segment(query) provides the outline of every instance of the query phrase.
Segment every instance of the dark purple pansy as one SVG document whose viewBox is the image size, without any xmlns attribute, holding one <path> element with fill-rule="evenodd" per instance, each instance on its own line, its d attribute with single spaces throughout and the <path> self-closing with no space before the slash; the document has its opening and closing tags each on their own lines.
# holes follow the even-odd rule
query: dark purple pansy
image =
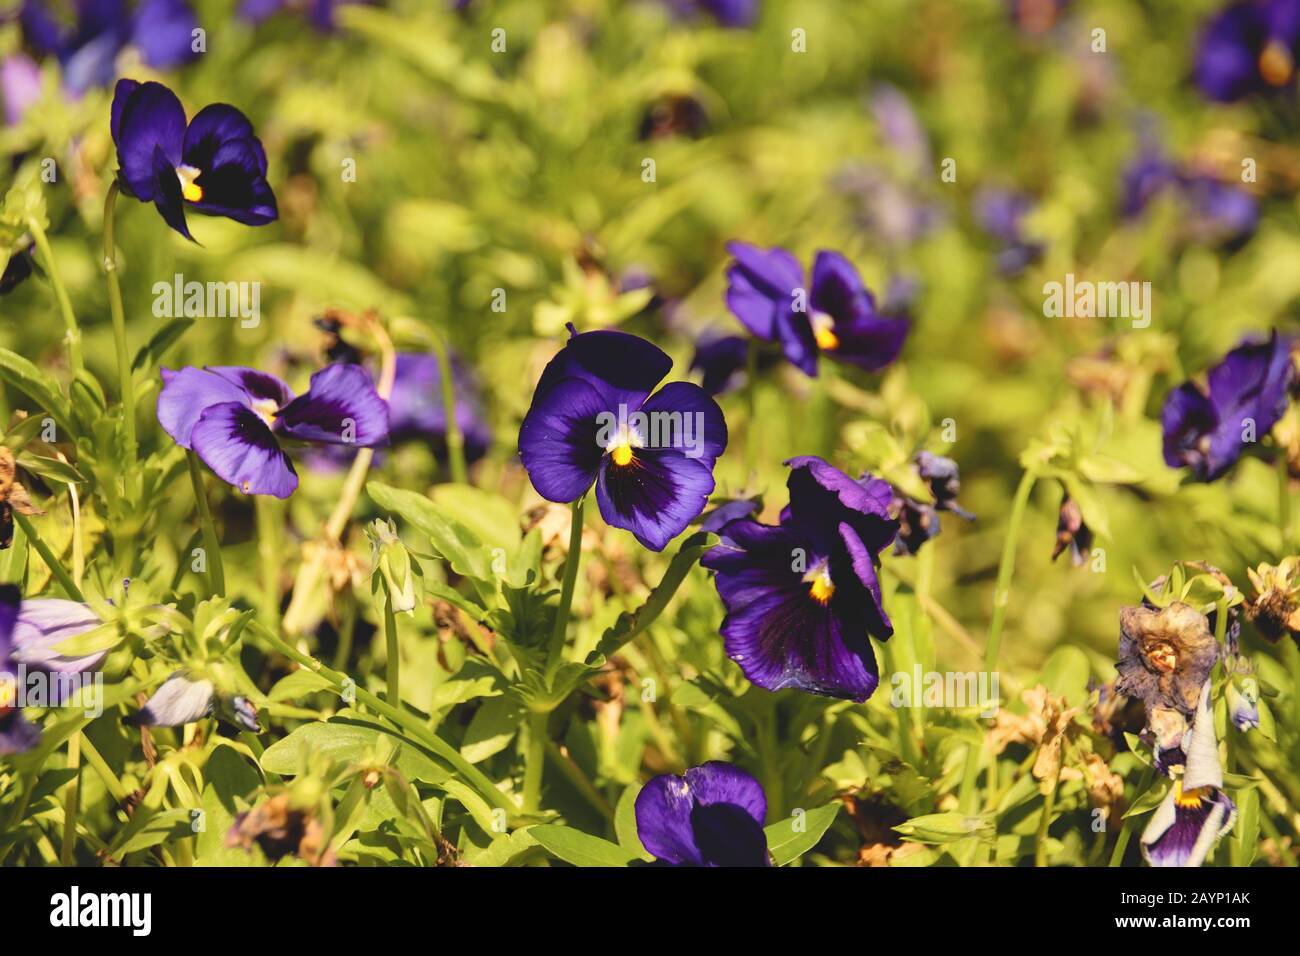
<svg viewBox="0 0 1300 956">
<path fill-rule="evenodd" d="M 1266 93 L 1291 86 L 1295 73 L 1295 62 L 1300 41 L 1300 0 L 1249 0 L 1233 4 L 1211 18 L 1203 28 L 1195 58 L 1195 76 L 1197 84 L 1207 98 L 1220 102 L 1232 102 L 1254 94 Z"/>
<path fill-rule="evenodd" d="M 1227 472 L 1249 446 L 1266 436 L 1287 409 L 1289 388 L 1295 375 L 1287 341 L 1274 331 L 1267 342 L 1242 344 L 1208 372 L 1208 390 L 1188 381 L 1168 394 L 1162 412 L 1164 462 L 1173 468 L 1187 467 L 1197 481 L 1214 481 Z"/>
<path fill-rule="evenodd" d="M 1033 203 L 1030 197 L 1021 193 L 997 187 L 987 187 L 980 190 L 974 200 L 975 216 L 980 227 L 1001 244 L 996 256 L 999 272 L 1005 276 L 1014 277 L 1042 258 L 1045 248 L 1042 243 L 1026 238 L 1022 219 L 1032 211 Z"/>
<path fill-rule="evenodd" d="M 141 0 L 130 13 L 125 0 L 78 0 L 74 22 L 66 26 L 50 13 L 47 0 L 25 0 L 20 16 L 25 35 L 35 50 L 58 58 L 62 68 L 64 85 L 70 92 L 78 94 L 92 88 L 109 86 L 116 74 L 116 59 L 124 47 L 131 46 L 138 50 L 145 65 L 156 70 L 170 69 L 195 59 L 199 54 L 193 47 L 193 32 L 199 24 L 187 0 Z"/>
<path fill-rule="evenodd" d="M 683 777 L 665 773 L 650 780 L 635 798 L 635 813 L 638 837 L 645 849 L 661 863 L 675 866 L 758 867 L 770 865 L 763 823 L 767 812 L 766 798 L 761 786 L 753 776 L 727 763 L 713 761 L 688 769 Z"/>
<path fill-rule="evenodd" d="M 916 554 L 925 542 L 937 535 L 941 529 L 939 511 L 948 511 L 966 520 L 974 520 L 976 516 L 959 505 L 956 499 L 960 491 L 960 475 L 958 465 L 953 459 L 923 451 L 915 455 L 914 464 L 918 475 L 928 486 L 934 502 L 920 502 L 894 491 L 890 509 L 899 521 L 898 533 L 894 543 L 894 553 L 900 555 Z"/>
<path fill-rule="evenodd" d="M 1194 720 L 1184 739 L 1181 752 L 1186 755 L 1182 764 L 1170 767 L 1167 772 L 1173 777 L 1173 786 L 1153 814 L 1141 837 L 1141 852 L 1150 865 L 1164 867 L 1197 867 L 1203 863 L 1220 839 L 1233 828 L 1237 808 L 1223 790 L 1224 780 L 1218 752 L 1213 716 L 1208 704 L 1209 688 L 1208 682 L 1202 691 Z"/>
<path fill-rule="evenodd" d="M 727 247 L 735 259 L 727 270 L 728 286 L 726 297 L 728 308 L 755 337 L 779 343 L 787 359 L 811 377 L 816 375 L 819 353 L 872 372 L 891 364 L 899 355 L 911 324 L 906 319 L 883 317 L 854 266 L 839 253 L 822 250 L 815 255 L 811 289 L 805 288 L 803 272 L 796 258 L 787 250 L 776 248 L 765 251 L 744 242 L 731 242 Z"/>
<path fill-rule="evenodd" d="M 331 32 L 336 28 L 335 15 L 337 8 L 347 2 L 361 2 L 361 0 L 242 0 L 237 15 L 256 25 L 281 12 L 295 12 L 305 16 L 312 25 L 320 32 Z"/>
<path fill-rule="evenodd" d="M 703 515 L 700 525 L 701 530 L 719 532 L 730 522 L 738 519 L 747 517 L 761 510 L 762 504 L 761 499 L 735 499 L 721 503 Z"/>
<path fill-rule="evenodd" d="M 727 652 L 754 684 L 773 691 L 790 687 L 821 695 L 865 701 L 878 686 L 878 670 L 868 634 L 883 640 L 892 635 L 892 624 L 883 608 L 877 570 L 879 553 L 893 541 L 898 525 L 888 514 L 893 491 L 887 482 L 865 475 L 857 481 L 817 457 L 790 459 L 789 502 L 777 526 L 763 524 L 748 517 L 728 522 L 721 530 L 722 542 L 705 554 L 700 563 L 716 572 L 715 583 L 727 611 L 721 630 Z"/>
<path fill-rule="evenodd" d="M 388 405 L 377 393 L 369 375 L 359 366 L 334 363 L 312 374 L 309 390 L 295 399 L 287 385 L 273 375 L 243 367 L 187 367 L 177 371 L 162 369 L 164 385 L 157 402 L 158 419 L 164 430 L 182 447 L 193 450 L 215 474 L 246 494 L 266 494 L 286 499 L 298 485 L 297 473 L 279 443 L 285 439 L 321 444 L 372 447 L 388 443 Z"/>
<path fill-rule="evenodd" d="M 533 486 L 544 499 L 561 503 L 574 501 L 595 485 L 600 513 L 608 525 L 631 531 L 644 546 L 659 551 L 702 512 L 714 487 L 713 464 L 727 446 L 727 428 L 720 408 L 697 384 L 676 381 L 654 391 L 671 369 L 672 359 L 655 345 L 636 336 L 608 329 L 580 334 L 570 325 L 571 338 L 544 370 L 520 429 L 519 452 Z"/>
<path fill-rule="evenodd" d="M 186 220 L 186 208 L 208 215 L 223 216 L 248 225 L 263 225 L 278 218 L 275 196 L 266 180 L 267 156 L 248 119 L 234 106 L 214 103 L 201 109 L 187 125 L 184 109 L 174 93 L 162 84 L 124 79 L 117 83 L 112 104 L 111 129 L 119 165 L 119 180 L 127 193 L 142 202 L 153 202 L 167 224 L 187 238 L 191 238 Z"/>
</svg>

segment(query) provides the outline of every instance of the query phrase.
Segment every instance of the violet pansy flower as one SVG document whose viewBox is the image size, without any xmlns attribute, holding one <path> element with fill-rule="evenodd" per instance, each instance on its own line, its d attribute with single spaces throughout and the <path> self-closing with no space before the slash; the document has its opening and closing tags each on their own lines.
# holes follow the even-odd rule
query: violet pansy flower
<svg viewBox="0 0 1300 956">
<path fill-rule="evenodd" d="M 743 242 L 731 242 L 727 247 L 735 259 L 727 270 L 728 286 L 726 294 L 727 307 L 756 338 L 779 343 L 787 359 L 811 377 L 816 375 L 819 354 L 874 372 L 892 363 L 901 350 L 911 324 L 906 319 L 885 317 L 878 312 L 872 293 L 866 288 L 854 266 L 841 254 L 824 250 L 817 253 L 813 267 L 811 288 L 806 290 L 803 271 L 794 255 L 780 247 L 765 251 Z"/>
<path fill-rule="evenodd" d="M 1209 20 L 1203 29 L 1195 56 L 1195 81 L 1206 98 L 1220 102 L 1233 102 L 1251 95 L 1266 93 L 1292 85 L 1297 54 L 1300 49 L 1300 0 L 1246 0 L 1229 6 Z"/>
<path fill-rule="evenodd" d="M 879 685 L 877 664 L 867 636 L 885 640 L 894 630 L 883 607 L 877 569 L 880 552 L 893 542 L 899 523 L 888 514 L 893 493 L 889 483 L 868 475 L 857 481 L 819 458 L 807 456 L 789 460 L 789 504 L 774 527 L 746 517 L 726 524 L 721 530 L 722 541 L 701 558 L 702 565 L 717 572 L 714 580 L 727 612 L 721 628 L 727 654 L 738 663 L 751 682 L 770 691 L 794 688 L 821 695 L 865 701 Z"/>
<path fill-rule="evenodd" d="M 519 433 L 519 453 L 535 490 L 548 501 L 567 503 L 578 499 L 594 485 L 601 515 L 609 525 L 631 531 L 644 546 L 659 552 L 702 512 L 714 488 L 713 465 L 727 445 L 727 428 L 720 408 L 697 384 L 676 381 L 654 391 L 671 369 L 672 359 L 655 345 L 636 336 L 610 329 L 579 334 L 570 324 L 571 338 L 544 370 Z"/>
<path fill-rule="evenodd" d="M 62 66 L 64 87 L 77 95 L 93 88 L 109 86 L 116 74 L 117 56 L 128 46 L 137 49 L 145 65 L 156 70 L 167 70 L 196 59 L 199 51 L 194 49 L 194 30 L 199 26 L 195 15 L 187 0 L 141 0 L 131 13 L 125 0 L 78 0 L 75 22 L 66 27 L 48 11 L 48 0 L 25 0 L 19 16 L 27 39 L 38 52 L 56 57 Z"/>
<path fill-rule="evenodd" d="M 256 25 L 281 12 L 294 12 L 302 14 L 311 23 L 314 28 L 323 33 L 332 32 L 336 27 L 335 13 L 337 8 L 349 0 L 242 0 L 238 10 L 238 16 Z"/>
<path fill-rule="evenodd" d="M 1173 468 L 1187 467 L 1196 480 L 1208 482 L 1222 477 L 1251 445 L 1265 437 L 1283 415 L 1289 402 L 1288 392 L 1295 375 L 1288 342 L 1274 331 L 1267 342 L 1241 344 L 1207 372 L 1208 388 L 1204 390 L 1188 381 L 1168 394 L 1162 412 L 1164 462 Z"/>
<path fill-rule="evenodd" d="M 759 867 L 771 865 L 763 825 L 768 805 L 762 787 L 753 776 L 727 763 L 711 761 L 687 770 L 683 777 L 665 773 L 650 780 L 635 798 L 635 812 L 638 837 L 647 851 L 661 863 L 678 866 L 731 867 Z"/>
<path fill-rule="evenodd" d="M 442 377 L 438 361 L 434 356 L 422 353 L 399 353 L 396 358 L 395 378 L 390 399 L 390 439 L 394 444 L 409 440 L 426 441 L 440 463 L 447 460 L 447 417 L 442 395 Z M 449 357 L 456 396 L 456 420 L 462 434 L 464 457 L 468 464 L 483 457 L 491 446 L 492 436 L 482 407 L 479 384 L 471 369 L 454 356 Z"/>
<path fill-rule="evenodd" d="M 112 103 L 111 133 L 118 152 L 119 180 L 127 193 L 142 202 L 153 202 L 168 225 L 184 236 L 192 240 L 186 220 L 186 208 L 206 215 L 223 216 L 248 225 L 263 225 L 278 218 L 275 196 L 266 180 L 267 156 L 248 119 L 234 106 L 214 103 L 201 109 L 187 125 L 184 109 L 175 94 L 161 83 L 119 80 Z"/>
<path fill-rule="evenodd" d="M 279 443 L 285 439 L 323 444 L 374 447 L 388 442 L 388 408 L 362 367 L 336 363 L 313 373 L 308 391 L 295 398 L 287 385 L 275 376 L 252 369 L 237 367 L 184 368 L 178 371 L 162 369 L 164 385 L 158 399 L 157 412 L 160 425 L 182 447 L 193 450 L 215 474 L 246 494 L 265 494 L 286 499 L 297 487 L 299 477 Z"/>
</svg>

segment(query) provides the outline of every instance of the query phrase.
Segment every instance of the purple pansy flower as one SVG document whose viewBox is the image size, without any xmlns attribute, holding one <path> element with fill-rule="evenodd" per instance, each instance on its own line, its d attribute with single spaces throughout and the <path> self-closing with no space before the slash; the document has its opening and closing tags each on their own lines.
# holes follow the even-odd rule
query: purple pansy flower
<svg viewBox="0 0 1300 956">
<path fill-rule="evenodd" d="M 856 269 L 845 257 L 832 251 L 819 251 L 814 260 L 811 289 L 805 289 L 803 272 L 795 256 L 780 247 L 765 251 L 743 242 L 731 242 L 727 247 L 735 259 L 727 271 L 728 285 L 726 300 L 730 310 L 754 336 L 763 340 L 779 342 L 788 360 L 810 376 L 816 376 L 819 353 L 873 372 L 892 363 L 901 350 L 911 324 L 905 319 L 885 317 L 878 312 L 873 294 L 865 287 Z"/>
<path fill-rule="evenodd" d="M 256 25 L 281 12 L 295 12 L 306 16 L 309 22 L 320 32 L 332 32 L 336 27 L 335 14 L 338 7 L 347 2 L 360 2 L 360 0 L 243 0 L 237 12 L 240 17 Z"/>
<path fill-rule="evenodd" d="M 716 572 L 715 583 L 727 611 L 721 630 L 727 652 L 754 684 L 773 691 L 791 687 L 821 695 L 865 701 L 878 686 L 878 671 L 868 634 L 884 641 L 894 630 L 882 604 L 877 569 L 879 553 L 893 541 L 899 524 L 888 513 L 893 491 L 888 483 L 867 474 L 857 481 L 817 457 L 806 456 L 790 459 L 789 504 L 774 527 L 746 517 L 726 524 L 721 530 L 722 542 L 704 555 L 700 563 Z"/>
<path fill-rule="evenodd" d="M 164 384 L 156 409 L 161 426 L 180 446 L 194 451 L 216 475 L 246 494 L 267 494 L 286 499 L 297 487 L 299 477 L 279 442 L 284 439 L 334 445 L 377 446 L 388 442 L 388 408 L 365 371 L 356 365 L 332 364 L 312 374 L 309 391 L 295 398 L 287 385 L 273 375 L 242 367 L 187 367 L 177 371 L 162 369 Z"/>
<path fill-rule="evenodd" d="M 761 510 L 762 504 L 761 499 L 733 499 L 719 504 L 711 510 L 704 514 L 700 523 L 701 530 L 715 532 L 721 532 L 724 527 L 732 521 L 747 517 Z"/>
<path fill-rule="evenodd" d="M 1199 867 L 1220 839 L 1232 829 L 1236 816 L 1236 806 L 1223 790 L 1224 781 L 1215 734 L 1213 716 L 1209 707 L 1209 683 L 1203 689 L 1195 717 L 1184 738 L 1181 750 L 1186 755 L 1184 763 L 1168 768 L 1174 782 L 1169 792 L 1153 814 L 1141 837 L 1141 853 L 1150 865 L 1165 867 Z"/>
<path fill-rule="evenodd" d="M 701 385 L 708 394 L 716 396 L 740 387 L 745 383 L 748 359 L 749 341 L 741 336 L 728 335 L 703 337 L 698 341 L 689 371 L 702 373 Z"/>
<path fill-rule="evenodd" d="M 174 93 L 160 83 L 119 80 L 112 103 L 111 128 L 119 165 L 119 179 L 128 194 L 143 202 L 153 202 L 167 224 L 191 240 L 185 212 L 187 207 L 206 215 L 223 216 L 248 225 L 263 225 L 278 218 L 275 196 L 266 180 L 267 156 L 248 119 L 234 106 L 214 103 L 201 109 L 187 125 L 183 106 Z"/>
<path fill-rule="evenodd" d="M 1282 416 L 1289 402 L 1288 391 L 1295 374 L 1288 342 L 1274 331 L 1267 342 L 1244 344 L 1229 352 L 1222 361 L 1208 371 L 1208 392 L 1188 381 L 1169 393 L 1162 410 L 1163 452 L 1166 464 L 1172 468 L 1187 467 L 1195 479 L 1207 482 L 1216 480 L 1230 469 L 1249 446 L 1267 434 Z"/>
<path fill-rule="evenodd" d="M 1233 4 L 1214 16 L 1206 25 L 1201 35 L 1195 59 L 1195 76 L 1197 84 L 1206 97 L 1217 102 L 1232 102 L 1254 94 L 1265 93 L 1291 85 L 1295 72 L 1295 62 L 1300 43 L 1300 0 L 1247 0 Z"/>
<path fill-rule="evenodd" d="M 638 837 L 647 851 L 661 863 L 675 866 L 758 867 L 771 865 L 763 825 L 768 805 L 762 787 L 753 776 L 731 765 L 716 760 L 688 769 L 683 777 L 665 773 L 650 780 L 635 798 L 635 813 Z"/>
<path fill-rule="evenodd" d="M 960 472 L 957 464 L 953 459 L 923 451 L 914 456 L 914 465 L 921 480 L 927 484 L 933 497 L 933 503 L 920 502 L 894 491 L 890 511 L 899 519 L 899 530 L 894 542 L 894 554 L 909 555 L 917 553 L 925 542 L 936 536 L 941 529 L 939 511 L 948 511 L 968 521 L 975 520 L 975 515 L 965 510 L 956 500 L 960 490 Z"/>
<path fill-rule="evenodd" d="M 421 353 L 399 353 L 396 359 L 395 377 L 390 400 L 389 438 L 394 443 L 410 440 L 426 441 L 436 458 L 445 463 L 447 459 L 446 431 L 447 421 L 443 400 L 440 366 L 435 356 Z M 452 378 L 456 393 L 456 421 L 463 436 L 465 461 L 471 463 L 483 457 L 491 445 L 492 436 L 483 412 L 478 383 L 472 371 L 455 356 L 451 356 Z"/>
<path fill-rule="evenodd" d="M 41 53 L 56 56 L 62 67 L 65 88 L 76 95 L 92 88 L 109 86 L 116 74 L 116 59 L 124 47 L 131 46 L 138 49 L 145 65 L 156 70 L 170 69 L 195 59 L 199 54 L 193 47 L 193 32 L 199 24 L 187 0 L 142 0 L 130 15 L 125 0 L 77 0 L 75 22 L 66 28 L 49 13 L 47 0 L 25 0 L 20 15 L 24 32 L 32 46 Z"/>
<path fill-rule="evenodd" d="M 658 552 L 702 512 L 714 487 L 713 464 L 727 446 L 727 429 L 720 407 L 697 384 L 676 381 L 654 390 L 671 369 L 672 359 L 655 345 L 636 336 L 610 329 L 579 334 L 570 324 L 571 338 L 544 370 L 519 433 L 519 453 L 535 490 L 546 500 L 563 503 L 577 500 L 595 484 L 600 513 L 608 525 L 631 531 L 643 545 Z"/>
<path fill-rule="evenodd" d="M 747 28 L 755 23 L 759 14 L 759 0 L 665 0 L 678 16 L 689 17 L 707 13 L 722 26 L 729 28 Z"/>
</svg>

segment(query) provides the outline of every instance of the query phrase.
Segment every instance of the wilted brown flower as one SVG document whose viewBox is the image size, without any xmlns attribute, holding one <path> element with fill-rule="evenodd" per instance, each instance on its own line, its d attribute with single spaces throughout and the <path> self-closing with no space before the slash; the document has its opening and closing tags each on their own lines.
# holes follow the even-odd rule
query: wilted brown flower
<svg viewBox="0 0 1300 956">
<path fill-rule="evenodd" d="M 1300 641 L 1300 558 L 1292 556 L 1286 558 L 1277 566 L 1262 564 L 1256 569 L 1248 569 L 1247 573 L 1256 594 L 1246 606 L 1246 615 L 1264 637 L 1273 642 L 1288 634 L 1295 640 Z"/>
<path fill-rule="evenodd" d="M 1051 557 L 1054 562 L 1068 547 L 1070 553 L 1071 563 L 1077 567 L 1085 563 L 1087 554 L 1091 551 L 1093 536 L 1091 529 L 1084 523 L 1081 511 L 1077 503 L 1067 495 L 1062 500 L 1059 511 L 1056 541 Z"/>
<path fill-rule="evenodd" d="M 1162 709 L 1174 710 L 1186 718 L 1194 714 L 1201 690 L 1221 652 L 1204 615 L 1189 605 L 1176 601 L 1162 610 L 1135 605 L 1121 608 L 1117 690 L 1125 695 L 1142 700 L 1147 709 L 1149 721 L 1153 722 L 1155 712 Z"/>
<path fill-rule="evenodd" d="M 35 515 L 43 513 L 32 504 L 24 487 L 16 478 L 17 468 L 14 454 L 8 447 L 0 446 L 0 549 L 7 549 L 12 545 L 13 527 L 12 511 L 25 515 Z"/>
<path fill-rule="evenodd" d="M 270 861 L 275 862 L 292 854 L 314 866 L 333 866 L 336 860 L 321 822 L 313 815 L 292 805 L 287 792 L 272 797 L 254 809 L 238 814 L 226 836 L 225 843 L 227 847 L 249 850 L 256 843 Z"/>
</svg>

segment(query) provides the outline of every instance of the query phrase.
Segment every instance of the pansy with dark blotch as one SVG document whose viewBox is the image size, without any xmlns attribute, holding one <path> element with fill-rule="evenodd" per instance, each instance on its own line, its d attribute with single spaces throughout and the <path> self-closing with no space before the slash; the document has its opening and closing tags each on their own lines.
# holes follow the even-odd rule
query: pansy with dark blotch
<svg viewBox="0 0 1300 956">
<path fill-rule="evenodd" d="M 874 297 L 863 283 L 855 267 L 839 253 L 823 250 L 815 254 L 811 288 L 805 288 L 804 273 L 793 253 L 778 247 L 767 251 L 743 242 L 730 242 L 727 247 L 734 258 L 727 271 L 728 287 L 726 294 L 727 307 L 756 338 L 779 343 L 787 359 L 810 376 L 816 376 L 819 354 L 870 371 L 880 370 L 898 358 L 911 324 L 907 320 L 883 316 L 877 309 Z"/>
<path fill-rule="evenodd" d="M 1181 749 L 1185 755 L 1183 763 L 1167 769 L 1173 780 L 1172 787 L 1152 816 L 1140 839 L 1142 855 L 1151 866 L 1168 867 L 1197 867 L 1203 863 L 1220 839 L 1232 829 L 1236 816 L 1236 806 L 1223 790 L 1224 779 L 1209 701 L 1209 682 L 1200 693 L 1196 713 Z"/>
<path fill-rule="evenodd" d="M 157 402 L 158 420 L 166 432 L 183 448 L 192 449 L 215 474 L 246 494 L 266 494 L 285 499 L 298 487 L 297 471 L 279 444 L 283 439 L 321 444 L 372 447 L 388 443 L 388 405 L 378 394 L 369 375 L 358 365 L 332 364 L 312 374 L 309 390 L 295 398 L 286 384 L 271 374 L 244 367 L 187 367 L 177 371 L 162 369 L 164 385 Z"/>
<path fill-rule="evenodd" d="M 1247 0 L 1228 6 L 1209 20 L 1202 31 L 1195 57 L 1194 71 L 1197 84 L 1206 97 L 1217 102 L 1233 102 L 1252 95 L 1264 94 L 1292 86 L 1297 53 L 1300 48 L 1300 0 Z"/>
<path fill-rule="evenodd" d="M 1228 353 L 1207 375 L 1208 387 L 1204 389 L 1192 382 L 1182 384 L 1167 396 L 1162 411 L 1164 461 L 1172 468 L 1186 467 L 1196 480 L 1210 482 L 1223 476 L 1247 449 L 1267 435 L 1285 412 L 1289 401 L 1288 391 L 1296 375 L 1287 340 L 1274 331 L 1266 342 L 1247 342 Z"/>
<path fill-rule="evenodd" d="M 193 47 L 193 32 L 199 24 L 188 0 L 141 0 L 131 11 L 125 0 L 77 0 L 74 22 L 66 25 L 50 12 L 47 0 L 25 0 L 20 15 L 24 33 L 32 47 L 40 53 L 56 57 L 62 67 L 64 87 L 75 95 L 97 87 L 107 87 L 117 74 L 116 61 L 122 50 L 129 46 L 138 50 L 144 65 L 156 70 L 166 70 L 197 59 L 198 53 Z"/>
<path fill-rule="evenodd" d="M 731 765 L 716 760 L 688 769 L 683 777 L 665 773 L 650 780 L 638 794 L 634 805 L 638 836 L 644 848 L 662 864 L 678 866 L 736 867 L 759 867 L 771 865 L 763 825 L 768 805 L 762 787 L 753 776 Z"/>
<path fill-rule="evenodd" d="M 519 432 L 519 453 L 533 485 L 542 498 L 559 503 L 573 502 L 595 485 L 600 513 L 608 525 L 631 531 L 644 546 L 659 551 L 699 516 L 714 488 L 713 465 L 727 445 L 727 429 L 720 407 L 697 384 L 676 381 L 654 391 L 673 366 L 670 357 L 651 342 L 613 329 L 579 334 L 570 324 L 570 340 L 544 369 Z M 661 425 L 644 433 L 637 424 L 641 417 Z"/>
<path fill-rule="evenodd" d="M 187 208 L 206 215 L 226 217 L 247 225 L 264 225 L 278 218 L 275 196 L 266 180 L 268 158 L 247 117 L 233 106 L 213 103 L 200 110 L 187 125 L 183 106 L 173 92 L 158 82 L 118 81 L 112 102 L 111 129 L 119 165 L 119 179 L 125 192 L 142 202 L 153 202 L 168 225 L 187 238 L 192 239 L 185 217 Z"/>
<path fill-rule="evenodd" d="M 877 569 L 880 552 L 893 541 L 899 523 L 888 514 L 893 491 L 888 483 L 867 474 L 857 481 L 821 459 L 807 456 L 790 460 L 789 502 L 775 527 L 747 517 L 729 522 L 719 532 L 723 540 L 703 556 L 701 564 L 716 572 L 714 581 L 727 612 L 721 628 L 727 654 L 738 663 L 750 681 L 770 691 L 794 688 L 821 695 L 865 701 L 879 685 L 877 663 L 867 635 L 885 640 L 894 630 L 882 605 Z"/>
<path fill-rule="evenodd" d="M 899 521 L 899 530 L 894 542 L 894 554 L 908 555 L 917 553 L 923 544 L 938 534 L 941 529 L 939 512 L 947 511 L 969 521 L 975 520 L 975 515 L 962 508 L 956 499 L 960 491 L 960 472 L 957 464 L 953 459 L 923 451 L 915 456 L 913 464 L 920 479 L 928 485 L 933 501 L 928 503 L 915 500 L 895 490 L 890 509 Z"/>
</svg>

